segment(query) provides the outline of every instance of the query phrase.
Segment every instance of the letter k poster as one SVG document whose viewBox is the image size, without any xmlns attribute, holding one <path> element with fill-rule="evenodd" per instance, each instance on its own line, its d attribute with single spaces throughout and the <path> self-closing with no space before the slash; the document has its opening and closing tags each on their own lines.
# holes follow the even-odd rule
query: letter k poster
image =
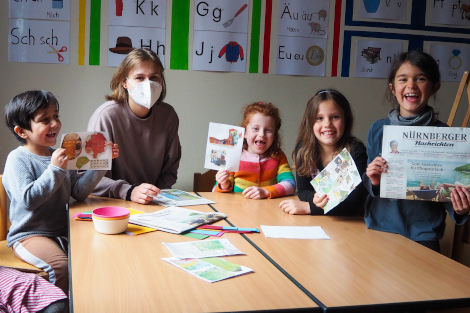
<svg viewBox="0 0 470 313">
<path fill-rule="evenodd" d="M 246 72 L 246 56 L 248 55 L 247 46 L 249 11 L 249 0 L 208 0 L 202 1 L 196 0 L 194 11 L 194 29 L 193 52 L 193 70 L 215 71 L 238 72 Z"/>
</svg>

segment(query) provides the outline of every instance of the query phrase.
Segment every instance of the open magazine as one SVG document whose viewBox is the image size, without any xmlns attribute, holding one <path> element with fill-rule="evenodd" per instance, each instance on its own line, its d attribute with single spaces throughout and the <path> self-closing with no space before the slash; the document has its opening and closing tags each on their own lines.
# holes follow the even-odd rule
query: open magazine
<svg viewBox="0 0 470 313">
<path fill-rule="evenodd" d="M 159 195 L 154 196 L 152 201 L 160 205 L 168 207 L 171 206 L 184 206 L 199 205 L 215 203 L 214 201 L 206 199 L 196 195 L 181 190 L 175 189 L 163 189 Z"/>
<path fill-rule="evenodd" d="M 156 229 L 172 233 L 179 234 L 202 225 L 212 223 L 227 217 L 224 213 L 216 212 L 206 213 L 179 207 L 167 207 L 165 209 L 151 213 L 130 215 L 129 222 L 131 223 Z"/>
</svg>

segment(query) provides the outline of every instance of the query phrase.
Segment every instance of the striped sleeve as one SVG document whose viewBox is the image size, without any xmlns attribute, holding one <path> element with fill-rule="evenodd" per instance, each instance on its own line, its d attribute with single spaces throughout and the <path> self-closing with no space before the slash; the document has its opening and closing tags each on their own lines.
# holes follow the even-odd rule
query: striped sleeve
<svg viewBox="0 0 470 313">
<path fill-rule="evenodd" d="M 282 152 L 281 152 L 278 165 L 276 179 L 277 183 L 269 186 L 262 186 L 269 191 L 270 195 L 269 199 L 270 198 L 274 198 L 292 195 L 295 191 L 295 180 L 288 162 L 286 155 Z"/>
<path fill-rule="evenodd" d="M 224 193 L 233 192 L 234 178 L 234 174 L 233 172 L 229 172 L 230 174 L 229 178 L 230 182 L 230 185 L 228 189 L 224 190 L 220 188 L 218 183 L 217 181 L 214 187 L 213 186 L 212 192 L 220 192 Z"/>
<path fill-rule="evenodd" d="M 4 307 L 9 312 L 36 312 L 43 309 L 52 303 L 60 300 L 67 299 L 67 297 L 62 290 L 38 276 L 34 274 L 21 272 L 8 268 L 0 266 L 0 308 Z"/>
</svg>

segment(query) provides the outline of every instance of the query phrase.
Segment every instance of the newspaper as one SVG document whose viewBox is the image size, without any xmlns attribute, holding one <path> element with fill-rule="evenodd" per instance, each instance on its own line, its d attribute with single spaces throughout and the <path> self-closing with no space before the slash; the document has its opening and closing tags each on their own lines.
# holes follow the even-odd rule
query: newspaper
<svg viewBox="0 0 470 313">
<path fill-rule="evenodd" d="M 325 214 L 347 198 L 350 193 L 362 182 L 361 178 L 354 161 L 347 149 L 344 149 L 310 182 L 316 191 L 321 197 L 326 193 L 329 199 L 327 203 L 323 208 Z"/>
<path fill-rule="evenodd" d="M 396 126 L 384 126 L 382 148 L 382 156 L 388 163 L 388 172 L 381 175 L 380 196 L 386 198 L 435 201 L 442 202 L 449 202 L 452 189 L 457 185 L 470 187 L 470 144 L 468 140 L 470 136 L 470 129 L 466 128 L 450 127 L 397 126 Z"/>
</svg>

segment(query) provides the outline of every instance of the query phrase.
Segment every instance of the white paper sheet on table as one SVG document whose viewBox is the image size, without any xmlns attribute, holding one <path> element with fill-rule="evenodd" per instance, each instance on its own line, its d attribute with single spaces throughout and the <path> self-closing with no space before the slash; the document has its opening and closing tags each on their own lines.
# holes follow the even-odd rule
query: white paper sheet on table
<svg viewBox="0 0 470 313">
<path fill-rule="evenodd" d="M 261 228 L 265 236 L 265 237 L 274 238 L 300 239 L 331 239 L 328 236 L 320 226 L 271 226 L 261 225 Z"/>
</svg>

